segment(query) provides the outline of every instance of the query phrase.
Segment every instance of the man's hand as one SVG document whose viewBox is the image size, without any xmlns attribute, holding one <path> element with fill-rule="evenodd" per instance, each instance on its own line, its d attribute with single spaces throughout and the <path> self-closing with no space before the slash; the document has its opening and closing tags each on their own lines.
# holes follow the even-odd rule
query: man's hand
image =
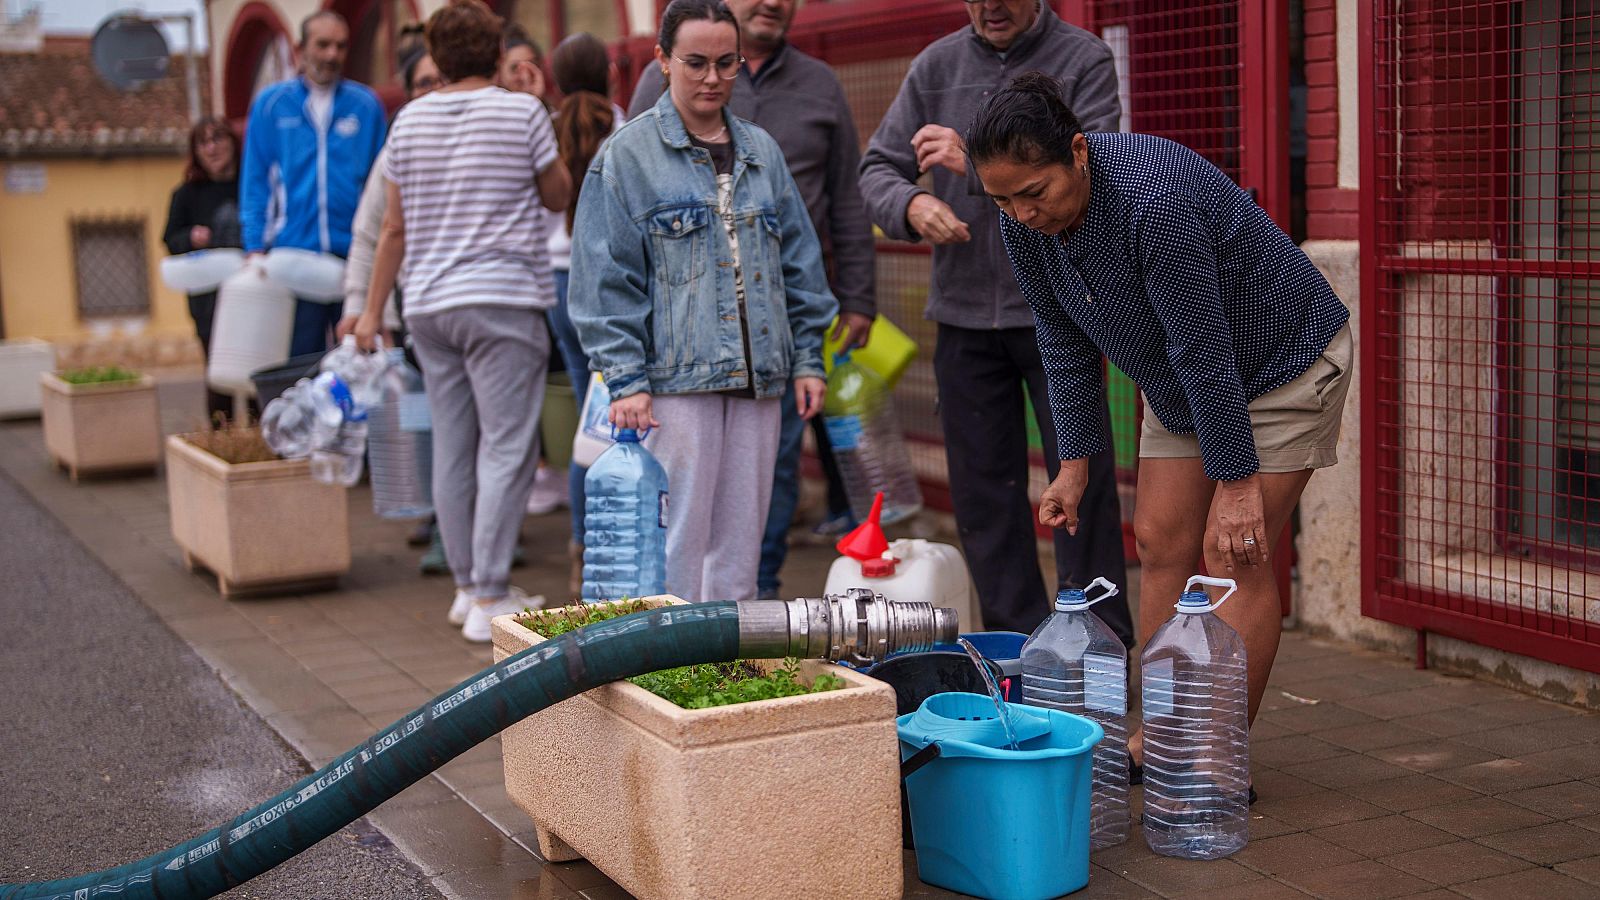
<svg viewBox="0 0 1600 900">
<path fill-rule="evenodd" d="M 927 193 L 919 193 L 911 200 L 906 213 L 907 223 L 913 231 L 930 244 L 941 245 L 967 242 L 971 238 L 967 224 L 957 217 L 949 205 Z"/>
<path fill-rule="evenodd" d="M 1219 482 L 1212 501 L 1205 538 L 1205 546 L 1214 547 L 1224 562 L 1227 571 L 1232 572 L 1236 565 L 1253 568 L 1266 563 L 1268 556 L 1268 539 L 1264 518 L 1264 504 L 1259 475 L 1253 475 L 1243 479 Z"/>
<path fill-rule="evenodd" d="M 1079 523 L 1078 507 L 1086 488 L 1088 476 L 1088 458 L 1062 460 L 1057 476 L 1041 495 L 1039 507 L 1039 522 L 1051 528 L 1064 528 L 1072 535 L 1076 535 Z"/>
<path fill-rule="evenodd" d="M 611 402 L 610 408 L 610 422 L 619 429 L 631 429 L 642 432 L 648 428 L 660 427 L 660 423 L 654 419 L 652 409 L 652 396 L 647 392 L 639 392 Z"/>
<path fill-rule="evenodd" d="M 201 225 L 196 225 L 191 228 L 190 233 L 190 243 L 196 249 L 204 249 L 209 247 L 211 239 L 212 233 L 209 227 Z"/>
<path fill-rule="evenodd" d="M 841 312 L 829 339 L 839 341 L 842 349 L 858 349 L 866 346 L 868 342 L 873 318 L 860 313 Z"/>
<path fill-rule="evenodd" d="M 920 129 L 912 136 L 911 143 L 916 156 L 919 171 L 926 172 L 937 166 L 941 166 L 961 176 L 967 175 L 966 155 L 960 135 L 952 128 L 936 124 L 927 124 Z"/>
<path fill-rule="evenodd" d="M 796 407 L 799 415 L 803 420 L 809 420 L 822 411 L 826 393 L 826 383 L 823 379 L 814 376 L 796 378 L 794 383 Z"/>
</svg>

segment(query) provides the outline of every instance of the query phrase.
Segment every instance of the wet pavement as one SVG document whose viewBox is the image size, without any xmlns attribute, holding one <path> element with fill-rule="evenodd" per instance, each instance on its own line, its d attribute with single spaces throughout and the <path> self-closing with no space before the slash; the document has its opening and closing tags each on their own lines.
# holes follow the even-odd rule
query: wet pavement
<svg viewBox="0 0 1600 900">
<path fill-rule="evenodd" d="M 1262 800 L 1252 810 L 1252 843 L 1235 857 L 1208 863 L 1153 856 L 1137 833 L 1123 846 L 1096 853 L 1086 897 L 1172 897 L 1221 892 L 1240 897 L 1600 897 L 1600 716 L 1476 681 L 1415 669 L 1400 658 L 1286 633 L 1264 709 L 1252 732 L 1252 773 Z M 49 466 L 35 422 L 0 423 L 0 468 L 50 513 L 314 767 L 491 662 L 488 646 L 468 644 L 444 621 L 452 590 L 448 579 L 417 576 L 417 552 L 403 542 L 411 523 L 377 520 L 364 487 L 349 494 L 354 567 L 334 591 L 223 601 L 209 576 L 186 572 L 168 525 L 165 485 L 158 477 L 72 483 Z M 505 796 L 498 740 L 491 739 L 367 817 L 421 871 L 432 888 L 450 897 L 626 897 L 623 891 L 587 862 L 547 864 L 536 855 L 531 823 Z M 529 592 L 561 597 L 567 576 L 565 512 L 528 519 L 523 530 L 530 563 L 511 579 Z M 825 546 L 799 545 L 786 572 L 786 595 L 820 592 L 833 551 Z M 168 384 L 162 391 L 170 426 L 197 394 Z M 907 896 L 953 896 L 918 882 L 908 853 Z M 238 801 L 241 809 L 288 784 L 289 775 Z M 358 896 L 410 896 L 403 893 L 363 892 Z"/>
</svg>

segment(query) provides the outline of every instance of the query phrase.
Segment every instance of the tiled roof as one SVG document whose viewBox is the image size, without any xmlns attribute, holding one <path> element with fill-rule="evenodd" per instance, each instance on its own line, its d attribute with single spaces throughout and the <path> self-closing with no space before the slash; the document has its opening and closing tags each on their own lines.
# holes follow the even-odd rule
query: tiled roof
<svg viewBox="0 0 1600 900">
<path fill-rule="evenodd" d="M 91 63 L 88 39 L 50 37 L 37 53 L 0 53 L 0 156 L 99 156 L 144 153 L 185 153 L 189 128 L 185 60 L 175 55 L 165 77 L 130 92 L 121 92 L 97 76 Z M 197 60 L 203 110 L 209 109 L 209 77 L 204 56 Z"/>
</svg>

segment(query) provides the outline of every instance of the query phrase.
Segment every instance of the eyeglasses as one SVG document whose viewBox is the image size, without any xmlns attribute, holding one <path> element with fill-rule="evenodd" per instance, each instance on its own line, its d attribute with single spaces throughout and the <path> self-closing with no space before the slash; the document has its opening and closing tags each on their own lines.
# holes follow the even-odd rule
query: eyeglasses
<svg viewBox="0 0 1600 900">
<path fill-rule="evenodd" d="M 213 133 L 200 136 L 196 141 L 196 146 L 202 146 L 227 143 L 231 144 L 233 140 L 231 135 L 219 133 Z"/>
<path fill-rule="evenodd" d="M 687 58 L 674 56 L 671 58 L 682 64 L 690 77 L 697 81 L 705 80 L 714 66 L 720 78 L 729 79 L 734 77 L 746 60 L 742 55 L 730 55 L 719 58 L 713 63 L 704 57 L 694 56 Z"/>
</svg>

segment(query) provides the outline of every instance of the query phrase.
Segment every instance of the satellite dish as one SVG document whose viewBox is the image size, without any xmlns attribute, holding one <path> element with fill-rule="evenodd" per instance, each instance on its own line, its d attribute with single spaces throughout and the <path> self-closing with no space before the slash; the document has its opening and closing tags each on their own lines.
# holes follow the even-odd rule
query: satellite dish
<svg viewBox="0 0 1600 900">
<path fill-rule="evenodd" d="M 138 90 L 145 82 L 166 78 L 170 64 L 170 55 L 167 42 L 155 23 L 133 13 L 111 14 L 97 29 L 91 41 L 91 56 L 95 69 L 104 80 L 122 91 Z"/>
</svg>

